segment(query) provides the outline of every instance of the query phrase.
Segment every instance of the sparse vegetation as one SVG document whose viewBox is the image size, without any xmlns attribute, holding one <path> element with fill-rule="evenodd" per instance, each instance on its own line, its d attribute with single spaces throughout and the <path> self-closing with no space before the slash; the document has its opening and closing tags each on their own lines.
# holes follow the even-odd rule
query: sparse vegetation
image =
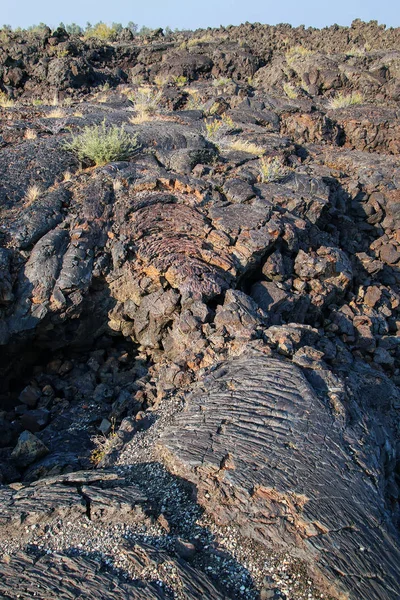
<svg viewBox="0 0 400 600">
<path fill-rule="evenodd" d="M 288 50 L 285 55 L 286 62 L 291 66 L 296 59 L 312 54 L 312 51 L 300 45 L 296 45 Z"/>
<path fill-rule="evenodd" d="M 91 161 L 97 166 L 101 166 L 113 161 L 127 160 L 137 151 L 138 147 L 137 136 L 130 135 L 125 131 L 123 126 L 119 127 L 115 125 L 107 126 L 105 120 L 99 125 L 84 127 L 81 132 L 73 137 L 71 142 L 65 144 L 65 148 L 76 154 L 80 161 Z"/>
<path fill-rule="evenodd" d="M 221 129 L 223 125 L 223 121 L 214 120 L 214 121 L 206 123 L 205 125 L 206 129 L 206 137 L 211 140 L 214 141 L 218 138 L 221 133 Z"/>
<path fill-rule="evenodd" d="M 189 47 L 193 47 L 198 45 L 205 44 L 209 43 L 213 41 L 213 37 L 210 35 L 206 35 L 196 38 L 192 38 L 188 40 L 187 45 Z"/>
<path fill-rule="evenodd" d="M 59 106 L 60 102 L 59 101 L 58 93 L 56 92 L 55 92 L 52 99 L 50 103 L 51 106 Z"/>
<path fill-rule="evenodd" d="M 123 181 L 120 179 L 117 179 L 113 180 L 113 187 L 114 193 L 117 193 L 123 189 L 124 185 L 123 186 Z"/>
<path fill-rule="evenodd" d="M 178 87 L 182 87 L 188 83 L 188 78 L 184 76 L 178 76 L 174 78 L 174 82 Z"/>
<path fill-rule="evenodd" d="M 287 174 L 287 168 L 283 165 L 281 160 L 276 157 L 263 157 L 260 162 L 260 174 L 262 183 L 267 183 L 277 181 L 281 179 Z"/>
<path fill-rule="evenodd" d="M 9 108 L 14 106 L 14 101 L 10 98 L 9 98 L 7 94 L 1 91 L 0 92 L 0 107 L 5 108 Z"/>
<path fill-rule="evenodd" d="M 25 139 L 30 140 L 35 139 L 37 138 L 37 134 L 35 130 L 29 128 L 25 130 L 25 134 L 24 135 Z"/>
<path fill-rule="evenodd" d="M 64 58 L 68 56 L 69 54 L 68 50 L 64 49 L 57 49 L 56 55 L 57 53 L 57 58 Z"/>
<path fill-rule="evenodd" d="M 147 121 L 153 116 L 154 116 L 159 109 L 160 102 L 162 95 L 162 91 L 155 91 L 154 87 L 146 86 L 141 87 L 135 92 L 128 95 L 129 100 L 134 103 L 134 108 L 137 115 L 129 120 L 134 123 L 139 123 Z"/>
<path fill-rule="evenodd" d="M 363 96 L 359 92 L 355 92 L 348 94 L 342 93 L 344 92 L 339 92 L 336 96 L 329 101 L 328 106 L 330 109 L 334 109 L 345 108 L 354 105 L 361 104 L 363 101 Z"/>
<path fill-rule="evenodd" d="M 186 104 L 186 109 L 191 110 L 203 110 L 204 106 L 204 104 L 201 100 L 198 91 L 194 90 L 194 91 L 187 88 L 186 90 L 189 94 L 189 96 L 188 100 Z"/>
<path fill-rule="evenodd" d="M 366 52 L 367 52 L 365 48 L 359 48 L 355 46 L 345 52 L 346 55 L 348 56 L 361 57 L 365 56 Z"/>
<path fill-rule="evenodd" d="M 64 118 L 66 115 L 66 113 L 60 108 L 57 109 L 55 109 L 44 115 L 43 114 L 44 118 L 53 118 L 57 119 L 60 118 Z"/>
<path fill-rule="evenodd" d="M 229 145 L 232 150 L 240 151 L 259 156 L 264 155 L 265 151 L 264 147 L 249 141 L 238 139 L 233 141 Z"/>
<path fill-rule="evenodd" d="M 225 77 L 220 77 L 222 78 L 214 79 L 213 82 L 213 86 L 216 87 L 223 87 L 231 83 L 232 83 L 232 79 Z"/>
<path fill-rule="evenodd" d="M 93 464 L 97 466 L 105 457 L 112 449 L 115 437 L 116 437 L 115 424 L 115 419 L 111 419 L 111 430 L 107 437 L 103 434 L 92 437 L 91 440 L 95 446 L 90 455 L 90 460 Z"/>
<path fill-rule="evenodd" d="M 155 76 L 154 79 L 155 86 L 156 85 L 160 87 L 164 87 L 169 82 L 169 78 L 166 76 Z"/>
<path fill-rule="evenodd" d="M 235 125 L 232 119 L 227 115 L 223 115 L 219 119 L 215 119 L 212 121 L 205 123 L 206 131 L 206 137 L 211 141 L 216 142 L 219 140 L 222 144 L 222 137 L 228 134 L 230 130 L 234 129 Z"/>
<path fill-rule="evenodd" d="M 24 205 L 26 208 L 32 205 L 40 196 L 42 192 L 40 186 L 36 184 L 32 184 L 27 190 L 25 194 L 24 201 Z"/>
<path fill-rule="evenodd" d="M 298 95 L 297 94 L 295 88 L 293 88 L 293 86 L 288 83 L 284 83 L 283 85 L 283 89 L 287 97 L 291 99 L 296 99 Z"/>
<path fill-rule="evenodd" d="M 122 25 L 118 24 L 114 24 L 110 26 L 102 22 L 100 22 L 95 25 L 88 27 L 85 31 L 84 38 L 94 38 L 105 41 L 114 41 L 119 31 L 120 26 L 122 30 Z"/>
<path fill-rule="evenodd" d="M 73 174 L 68 170 L 64 172 L 63 177 L 63 182 L 68 182 L 72 180 Z"/>
</svg>

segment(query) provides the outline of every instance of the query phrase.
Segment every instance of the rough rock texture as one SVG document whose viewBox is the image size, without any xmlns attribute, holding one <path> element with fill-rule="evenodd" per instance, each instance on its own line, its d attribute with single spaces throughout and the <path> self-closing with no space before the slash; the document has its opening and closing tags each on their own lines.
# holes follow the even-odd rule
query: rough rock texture
<svg viewBox="0 0 400 600">
<path fill-rule="evenodd" d="M 390 598 L 399 593 L 398 570 L 399 548 L 394 541 L 395 532 L 387 514 L 378 465 L 366 467 L 367 449 L 359 443 L 358 430 L 368 425 L 359 421 L 351 427 L 345 427 L 344 415 L 339 413 L 334 405 L 320 399 L 296 366 L 283 361 L 255 355 L 228 361 L 202 381 L 200 389 L 188 397 L 186 406 L 161 437 L 161 447 L 167 451 L 167 463 L 174 472 L 196 483 L 200 501 L 220 524 L 235 523 L 248 536 L 268 546 L 287 548 L 296 547 L 300 555 L 308 555 L 307 562 L 328 575 L 328 581 L 335 582 L 338 594 L 351 589 L 354 595 L 364 598 Z M 371 427 L 371 437 L 377 434 Z"/>
<path fill-rule="evenodd" d="M 399 598 L 400 450 L 400 308 L 399 30 L 355 21 L 350 28 L 334 26 L 322 30 L 246 24 L 235 28 L 135 37 L 126 29 L 110 43 L 70 36 L 63 29 L 26 33 L 1 31 L 0 69 L 0 247 L 0 380 L 0 593 L 9 598 L 56 595 L 161 598 L 317 599 L 392 600 Z M 97 167 L 90 157 L 79 160 L 67 145 L 83 127 L 121 127 L 138 141 L 132 156 Z"/>
</svg>

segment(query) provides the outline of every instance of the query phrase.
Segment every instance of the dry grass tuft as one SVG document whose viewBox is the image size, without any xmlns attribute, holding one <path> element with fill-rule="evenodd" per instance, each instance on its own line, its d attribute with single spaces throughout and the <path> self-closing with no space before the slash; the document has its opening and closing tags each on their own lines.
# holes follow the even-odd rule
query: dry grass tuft
<svg viewBox="0 0 400 600">
<path fill-rule="evenodd" d="M 312 51 L 300 45 L 296 45 L 288 50 L 285 54 L 285 58 L 287 63 L 291 66 L 296 59 L 307 56 L 313 53 L 312 52 Z"/>
<path fill-rule="evenodd" d="M 232 79 L 226 77 L 222 77 L 213 80 L 213 86 L 216 87 L 223 87 L 231 83 L 232 83 Z"/>
<path fill-rule="evenodd" d="M 73 176 L 73 174 L 68 170 L 64 172 L 63 177 L 63 182 L 68 182 L 72 180 Z"/>
<path fill-rule="evenodd" d="M 24 204 L 25 208 L 29 207 L 30 206 L 39 198 L 42 193 L 40 186 L 36 184 L 32 184 L 27 190 L 24 199 Z"/>
<path fill-rule="evenodd" d="M 25 139 L 30 140 L 35 139 L 37 138 L 37 134 L 35 130 L 29 128 L 25 130 L 25 134 L 24 135 Z"/>
<path fill-rule="evenodd" d="M 15 104 L 15 102 L 10 98 L 9 98 L 7 94 L 1 91 L 0 92 L 0 107 L 5 108 L 10 108 L 14 106 Z"/>
<path fill-rule="evenodd" d="M 53 118 L 57 119 L 60 118 L 64 118 L 66 115 L 65 111 L 64 111 L 60 108 L 56 109 L 55 109 L 44 115 L 43 114 L 44 118 Z"/>
<path fill-rule="evenodd" d="M 116 194 L 123 189 L 124 186 L 122 180 L 120 179 L 116 179 L 114 180 L 113 181 L 113 189 L 115 194 Z"/>
<path fill-rule="evenodd" d="M 142 86 L 135 92 L 129 94 L 128 99 L 133 102 L 134 108 L 137 114 L 131 121 L 133 123 L 141 123 L 147 121 L 159 111 L 160 107 L 160 103 L 162 95 L 162 91 L 156 91 L 155 87 L 147 86 Z"/>
<path fill-rule="evenodd" d="M 130 117 L 129 120 L 130 123 L 135 125 L 140 124 L 151 121 L 154 121 L 155 117 L 144 111 L 139 111 L 141 112 L 137 112 L 135 116 Z"/>
<path fill-rule="evenodd" d="M 55 92 L 52 99 L 50 103 L 51 106 L 59 106 L 60 102 L 59 101 L 58 93 L 56 92 Z"/>
<path fill-rule="evenodd" d="M 225 135 L 231 130 L 235 128 L 235 125 L 233 121 L 230 117 L 226 115 L 222 115 L 220 119 L 205 123 L 206 131 L 206 137 L 210 140 L 215 142 Z"/>
<path fill-rule="evenodd" d="M 283 89 L 287 97 L 291 99 L 297 99 L 298 95 L 295 89 L 290 84 L 286 83 L 283 84 Z"/>
<path fill-rule="evenodd" d="M 363 102 L 363 96 L 359 92 L 355 92 L 348 94 L 344 94 L 343 92 L 339 92 L 335 97 L 330 100 L 328 104 L 328 108 L 332 109 L 336 109 L 345 108 L 353 105 L 362 104 Z"/>
<path fill-rule="evenodd" d="M 246 152 L 253 155 L 257 156 L 261 156 L 265 153 L 265 149 L 261 146 L 251 142 L 244 140 L 237 139 L 239 140 L 232 141 L 229 145 L 231 149 L 238 151 Z"/>
</svg>

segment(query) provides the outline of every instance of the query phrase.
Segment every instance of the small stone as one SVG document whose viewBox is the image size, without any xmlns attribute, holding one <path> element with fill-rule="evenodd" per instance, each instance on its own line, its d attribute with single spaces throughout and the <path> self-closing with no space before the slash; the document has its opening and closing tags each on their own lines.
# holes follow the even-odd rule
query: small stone
<svg viewBox="0 0 400 600">
<path fill-rule="evenodd" d="M 381 247 L 380 252 L 380 256 L 381 260 L 388 264 L 393 264 L 397 263 L 400 259 L 400 254 L 397 250 L 395 246 L 392 244 L 385 244 Z"/>
<path fill-rule="evenodd" d="M 24 404 L 30 407 L 35 408 L 39 399 L 41 395 L 41 391 L 33 385 L 27 385 L 22 391 L 19 396 L 19 400 Z"/>
<path fill-rule="evenodd" d="M 46 409 L 42 408 L 38 408 L 40 409 L 31 410 L 24 413 L 21 417 L 21 423 L 24 428 L 29 431 L 33 433 L 37 432 L 44 428 L 48 424 L 50 416 L 50 412 Z"/>
<path fill-rule="evenodd" d="M 179 556 L 185 560 L 189 560 L 193 559 L 196 553 L 196 549 L 195 545 L 181 538 L 177 538 L 175 542 L 175 548 L 176 552 Z"/>
<path fill-rule="evenodd" d="M 380 347 L 375 350 L 374 355 L 373 361 L 378 364 L 385 366 L 392 366 L 394 363 L 394 358 L 390 355 L 388 351 L 383 348 L 380 348 Z"/>
<path fill-rule="evenodd" d="M 101 433 L 106 436 L 110 433 L 112 426 L 111 422 L 107 419 L 103 419 L 98 428 Z"/>
<path fill-rule="evenodd" d="M 372 286 L 368 288 L 366 293 L 364 299 L 365 304 L 370 307 L 372 308 L 377 304 L 378 304 L 381 298 L 382 294 L 381 290 L 376 286 Z"/>
<path fill-rule="evenodd" d="M 11 454 L 11 457 L 14 461 L 16 465 L 23 468 L 33 463 L 50 452 L 43 442 L 29 431 L 25 431 L 20 434 L 17 444 Z"/>
</svg>

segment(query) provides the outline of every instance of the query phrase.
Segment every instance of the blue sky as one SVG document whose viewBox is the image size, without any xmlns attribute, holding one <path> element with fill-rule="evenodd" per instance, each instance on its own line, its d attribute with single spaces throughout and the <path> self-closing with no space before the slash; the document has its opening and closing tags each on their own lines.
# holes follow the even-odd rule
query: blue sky
<svg viewBox="0 0 400 600">
<path fill-rule="evenodd" d="M 400 27 L 400 0 L 394 0 L 309 0 L 190 0 L 150 0 L 146 1 L 112 0 L 72 0 L 58 2 L 54 0 L 2 0 L 0 11 L 0 24 L 7 24 L 24 27 L 42 22 L 55 27 L 61 20 L 65 23 L 75 22 L 83 26 L 89 20 L 92 24 L 101 20 L 108 23 L 119 22 L 125 24 L 130 21 L 151 27 L 164 26 L 195 29 L 201 27 L 237 24 L 248 21 L 272 24 L 289 23 L 295 26 L 302 24 L 306 26 L 322 27 L 336 23 L 340 25 L 349 25 L 353 19 L 360 18 L 365 21 L 374 20 L 392 27 Z"/>
</svg>

